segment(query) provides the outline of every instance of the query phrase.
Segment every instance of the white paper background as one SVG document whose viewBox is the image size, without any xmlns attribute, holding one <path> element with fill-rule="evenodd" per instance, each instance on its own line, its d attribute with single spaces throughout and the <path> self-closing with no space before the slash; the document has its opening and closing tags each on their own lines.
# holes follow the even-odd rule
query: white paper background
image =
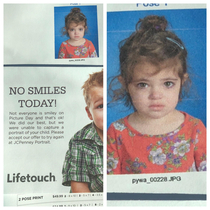
<svg viewBox="0 0 210 210">
<path fill-rule="evenodd" d="M 202 4 L 198 4 L 191 2 L 190 4 L 185 2 L 181 3 L 174 2 L 170 3 L 171 2 L 165 3 L 159 3 L 161 2 L 155 3 L 140 3 L 137 2 L 132 4 L 131 3 L 127 4 L 123 3 L 119 4 L 114 3 L 112 4 L 108 4 L 107 6 L 107 10 L 108 12 L 119 11 L 126 11 L 133 10 L 131 11 L 138 10 L 154 10 L 171 9 L 180 9 L 201 8 L 206 8 L 206 5 L 201 3 Z"/>
</svg>

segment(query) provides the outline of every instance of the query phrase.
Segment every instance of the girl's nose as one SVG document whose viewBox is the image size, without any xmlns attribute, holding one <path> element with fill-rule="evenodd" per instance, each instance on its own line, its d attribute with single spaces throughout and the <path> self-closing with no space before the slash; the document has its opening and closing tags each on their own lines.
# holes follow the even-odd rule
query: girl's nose
<svg viewBox="0 0 210 210">
<path fill-rule="evenodd" d="M 154 100 L 161 99 L 163 95 L 162 94 L 161 90 L 158 88 L 152 88 L 150 93 L 149 98 L 150 99 Z"/>
</svg>

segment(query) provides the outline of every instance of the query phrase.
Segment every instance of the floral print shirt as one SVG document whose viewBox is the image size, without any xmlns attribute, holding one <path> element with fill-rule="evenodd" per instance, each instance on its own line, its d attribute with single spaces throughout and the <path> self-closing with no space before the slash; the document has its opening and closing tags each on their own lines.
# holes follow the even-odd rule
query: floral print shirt
<svg viewBox="0 0 210 210">
<path fill-rule="evenodd" d="M 107 174 L 128 174 L 151 173 L 180 172 L 202 171 L 206 171 L 206 129 L 203 123 L 199 120 L 183 112 L 185 116 L 185 120 L 175 131 L 162 135 L 146 135 L 140 133 L 130 126 L 128 122 L 128 116 L 111 124 L 108 130 L 107 154 L 108 158 L 107 163 Z"/>
<path fill-rule="evenodd" d="M 63 58 L 61 59 L 68 58 L 85 58 L 92 57 L 90 58 L 97 57 L 97 54 L 94 46 L 90 40 L 85 39 L 85 43 L 80 46 L 72 46 L 68 41 L 68 40 L 63 42 L 60 47 L 59 51 L 58 58 Z"/>
</svg>

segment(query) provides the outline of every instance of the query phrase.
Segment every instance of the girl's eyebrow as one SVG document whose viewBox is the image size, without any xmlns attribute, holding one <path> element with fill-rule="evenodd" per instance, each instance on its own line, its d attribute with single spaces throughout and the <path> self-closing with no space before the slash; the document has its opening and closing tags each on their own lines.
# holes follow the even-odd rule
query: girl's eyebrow
<svg viewBox="0 0 210 210">
<path fill-rule="evenodd" d="M 175 78 L 170 77 L 161 79 L 163 81 L 168 80 L 177 81 L 178 79 L 179 78 Z"/>
<path fill-rule="evenodd" d="M 142 78 L 137 78 L 139 79 L 134 79 L 133 82 L 148 82 L 149 80 L 150 79 Z"/>
<path fill-rule="evenodd" d="M 147 78 L 138 78 L 133 80 L 133 82 L 144 81 L 150 81 L 149 77 Z M 167 78 L 163 78 L 159 80 L 174 80 L 174 81 L 179 79 L 175 77 L 165 77 Z"/>
</svg>

